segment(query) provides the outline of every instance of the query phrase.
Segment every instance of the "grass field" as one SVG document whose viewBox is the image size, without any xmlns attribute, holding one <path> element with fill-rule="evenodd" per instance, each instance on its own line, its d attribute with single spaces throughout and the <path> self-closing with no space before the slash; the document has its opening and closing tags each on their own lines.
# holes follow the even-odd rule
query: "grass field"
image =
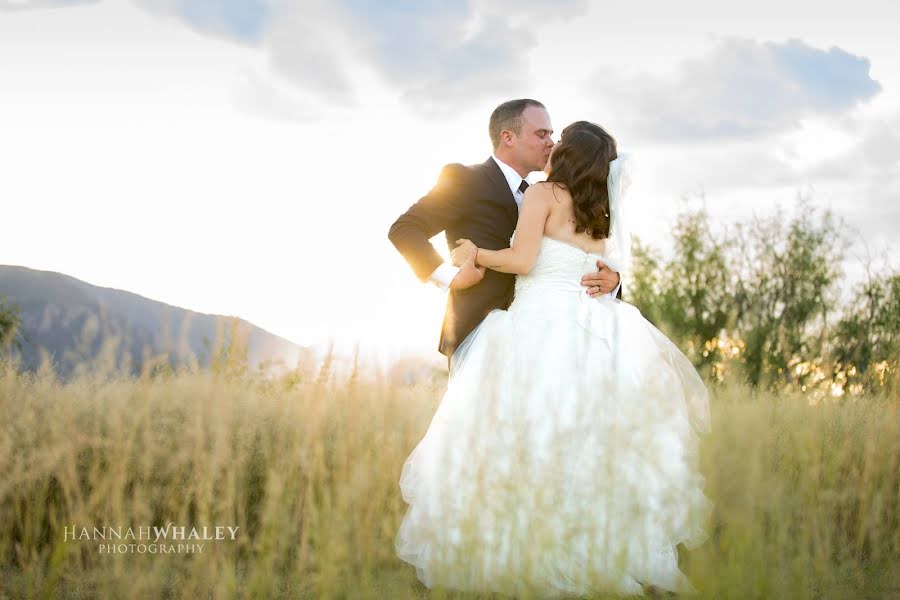
<svg viewBox="0 0 900 600">
<path fill-rule="evenodd" d="M 405 509 L 397 483 L 402 464 L 427 427 L 442 392 L 440 386 L 396 387 L 376 381 L 257 380 L 196 373 L 135 380 L 82 379 L 63 385 L 48 373 L 27 377 L 5 367 L 0 378 L 0 598 L 235 598 L 374 598 L 475 597 L 430 591 L 418 584 L 413 568 L 394 557 L 393 538 Z M 732 387 L 714 389 L 712 434 L 704 438 L 702 460 L 709 498 L 715 503 L 710 539 L 694 552 L 682 552 L 682 567 L 705 598 L 900 598 L 900 418 L 897 399 L 871 397 L 812 405 L 802 396 L 774 396 Z M 238 526 L 236 539 L 206 541 L 202 554 L 100 553 L 97 540 L 65 539 L 65 528 L 160 525 Z"/>
</svg>

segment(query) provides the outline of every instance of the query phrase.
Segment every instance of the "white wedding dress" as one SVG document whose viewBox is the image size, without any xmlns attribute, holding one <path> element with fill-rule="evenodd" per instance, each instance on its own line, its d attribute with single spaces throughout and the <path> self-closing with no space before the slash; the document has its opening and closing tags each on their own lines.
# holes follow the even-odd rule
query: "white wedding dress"
<svg viewBox="0 0 900 600">
<path fill-rule="evenodd" d="M 703 493 L 704 479 L 698 471 L 698 434 L 710 430 L 707 390 L 690 361 L 631 305 L 607 296 L 591 299 L 580 284 L 581 276 L 596 269 L 597 259 L 614 258 L 588 253 L 567 242 L 544 236 L 534 269 L 516 279 L 515 298 L 508 311 L 493 310 L 457 350 L 444 396 L 425 435 L 403 465 L 400 481 L 403 499 L 410 505 L 394 541 L 398 556 L 416 567 L 418 577 L 427 586 L 535 597 L 561 597 L 601 593 L 642 594 L 642 584 L 679 592 L 692 592 L 692 585 L 678 568 L 677 543 L 692 549 L 706 539 L 706 522 L 711 505 Z"/>
</svg>

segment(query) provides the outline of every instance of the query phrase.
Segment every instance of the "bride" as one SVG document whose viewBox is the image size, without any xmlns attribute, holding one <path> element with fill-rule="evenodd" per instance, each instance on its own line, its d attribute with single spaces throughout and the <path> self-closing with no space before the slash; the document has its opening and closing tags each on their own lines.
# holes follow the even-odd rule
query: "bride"
<svg viewBox="0 0 900 600">
<path fill-rule="evenodd" d="M 692 549 L 705 540 L 710 503 L 703 493 L 704 479 L 698 469 L 698 434 L 710 431 L 707 390 L 689 360 L 632 306 L 609 296 L 590 298 L 580 283 L 582 275 L 595 270 L 598 258 L 622 274 L 630 261 L 630 239 L 623 196 L 630 184 L 630 158 L 617 155 L 615 139 L 595 123 L 579 122 L 566 127 L 549 160 L 547 181 L 527 188 L 510 248 L 496 251 L 481 249 L 462 239 L 453 260 L 516 275 L 515 298 L 508 310 L 493 310 L 456 351 L 445 394 L 424 437 L 405 462 L 400 479 L 401 494 L 409 506 L 395 539 L 397 555 L 414 566 L 425 586 L 523 596 L 554 597 L 600 593 L 641 594 L 644 586 L 687 593 L 694 589 L 678 567 L 677 543 Z"/>
</svg>

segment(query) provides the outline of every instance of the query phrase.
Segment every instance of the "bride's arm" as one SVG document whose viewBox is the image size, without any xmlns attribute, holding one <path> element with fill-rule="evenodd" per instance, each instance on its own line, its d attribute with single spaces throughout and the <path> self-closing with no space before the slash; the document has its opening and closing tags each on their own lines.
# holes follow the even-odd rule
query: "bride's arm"
<svg viewBox="0 0 900 600">
<path fill-rule="evenodd" d="M 551 184 L 539 183 L 531 186 L 527 189 L 523 198 L 512 246 L 508 249 L 498 250 L 479 249 L 475 257 L 476 265 L 505 273 L 526 274 L 532 269 L 537 258 L 546 222 L 552 208 L 553 196 Z"/>
</svg>

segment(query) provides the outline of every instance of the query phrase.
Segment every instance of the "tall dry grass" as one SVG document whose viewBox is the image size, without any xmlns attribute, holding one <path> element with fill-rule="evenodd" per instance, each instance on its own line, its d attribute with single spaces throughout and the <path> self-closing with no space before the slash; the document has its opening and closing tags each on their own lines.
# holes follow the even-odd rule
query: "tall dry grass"
<svg viewBox="0 0 900 600">
<path fill-rule="evenodd" d="M 426 429 L 442 392 L 441 386 L 396 387 L 374 379 L 228 377 L 217 373 L 186 373 L 131 379 L 86 376 L 65 384 L 46 371 L 30 377 L 5 366 L 0 377 L 0 598 L 181 598 L 405 598 L 474 596 L 429 591 L 417 582 L 413 568 L 395 558 L 393 539 L 406 508 L 396 484 L 404 461 Z M 802 395 L 775 397 L 733 387 L 714 390 L 712 433 L 704 439 L 702 460 L 708 495 L 715 505 L 710 538 L 702 547 L 681 556 L 683 569 L 706 598 L 900 598 L 900 425 L 896 399 L 870 398 L 811 406 Z M 64 539 L 64 527 L 164 525 L 239 526 L 236 540 L 209 541 L 201 554 L 100 554 L 97 541 Z"/>
</svg>

